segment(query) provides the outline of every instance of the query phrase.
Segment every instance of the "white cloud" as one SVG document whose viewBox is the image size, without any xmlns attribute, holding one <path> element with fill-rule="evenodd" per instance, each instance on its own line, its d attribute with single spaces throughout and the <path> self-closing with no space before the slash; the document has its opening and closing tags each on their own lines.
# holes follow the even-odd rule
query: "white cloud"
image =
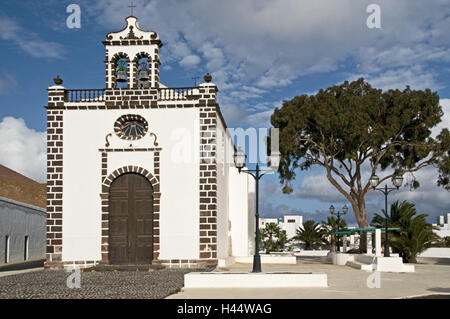
<svg viewBox="0 0 450 319">
<path fill-rule="evenodd" d="M 179 63 L 180 65 L 187 68 L 193 67 L 199 64 L 201 60 L 200 59 L 198 56 L 194 55 L 186 55 Z"/>
<path fill-rule="evenodd" d="M 419 182 L 420 186 L 418 189 L 412 190 L 407 187 L 405 188 L 401 188 L 401 191 L 392 193 L 389 198 L 390 203 L 396 200 L 402 201 L 406 200 L 415 204 L 418 209 L 419 213 L 426 213 L 432 216 L 437 216 L 449 212 L 450 204 L 450 193 L 441 187 L 437 187 L 438 172 L 437 168 L 431 167 L 426 167 L 413 174 Z M 412 176 L 406 176 L 406 178 L 412 179 Z"/>
<path fill-rule="evenodd" d="M 239 106 L 233 104 L 229 104 L 225 107 L 222 107 L 221 109 L 224 116 L 227 120 L 229 128 L 231 126 L 229 125 L 235 126 L 239 125 L 246 116 L 246 110 Z"/>
<path fill-rule="evenodd" d="M 4 40 L 11 41 L 25 52 L 33 57 L 42 58 L 62 58 L 65 51 L 62 45 L 55 42 L 42 40 L 38 35 L 22 28 L 16 21 L 8 17 L 0 16 L 0 39 Z"/>
<path fill-rule="evenodd" d="M 257 93 L 241 90 L 245 86 L 264 89 L 264 94 L 273 89 L 289 85 L 303 76 L 320 73 L 346 71 L 351 64 L 351 73 L 364 75 L 376 86 L 385 88 L 396 87 L 403 88 L 407 84 L 414 88 L 430 87 L 436 89 L 444 85 L 438 81 L 441 70 L 432 69 L 429 64 L 450 62 L 448 32 L 450 8 L 445 1 L 428 2 L 401 0 L 381 0 L 377 2 L 381 7 L 382 29 L 368 29 L 366 25 L 367 14 L 366 6 L 374 1 L 335 0 L 313 1 L 283 0 L 241 0 L 218 1 L 213 4 L 206 0 L 195 0 L 179 1 L 171 0 L 150 2 L 138 0 L 140 27 L 157 31 L 164 44 L 160 58 L 165 62 L 177 62 L 185 66 L 195 66 L 213 75 L 213 82 L 217 84 L 223 96 L 230 97 L 222 101 L 221 106 L 236 105 L 259 97 Z M 96 16 L 98 22 L 109 30 L 122 28 L 124 21 L 124 3 L 118 0 L 107 0 L 89 4 L 88 13 Z M 193 56 L 202 57 L 200 62 Z"/>
<path fill-rule="evenodd" d="M 442 98 L 444 99 L 440 99 L 440 104 L 444 113 L 441 119 L 441 121 L 437 126 L 432 129 L 432 136 L 436 137 L 441 131 L 444 128 L 450 129 L 450 99 L 446 98 Z"/>
<path fill-rule="evenodd" d="M 437 90 L 443 87 L 442 84 L 437 83 L 436 80 L 437 74 L 421 65 L 412 65 L 414 66 L 387 70 L 379 73 L 352 75 L 349 80 L 354 80 L 363 76 L 373 87 L 384 89 L 382 90 L 395 89 L 403 90 L 408 84 L 413 89 L 419 90 L 422 89 L 429 88 L 433 90 Z"/>
<path fill-rule="evenodd" d="M 215 47 L 212 43 L 208 42 L 201 46 L 200 50 L 202 51 L 204 56 L 208 62 L 206 66 L 209 71 L 209 69 L 213 70 L 217 70 L 221 68 L 225 62 L 224 54 L 220 48 Z"/>
<path fill-rule="evenodd" d="M 46 181 L 46 133 L 33 130 L 28 128 L 25 122 L 22 118 L 6 117 L 0 123 L 0 164 L 16 171 L 30 178 L 42 183 Z"/>
<path fill-rule="evenodd" d="M 15 76 L 7 72 L 3 72 L 0 77 L 0 94 L 6 93 L 15 88 L 18 86 L 18 82 Z"/>
</svg>

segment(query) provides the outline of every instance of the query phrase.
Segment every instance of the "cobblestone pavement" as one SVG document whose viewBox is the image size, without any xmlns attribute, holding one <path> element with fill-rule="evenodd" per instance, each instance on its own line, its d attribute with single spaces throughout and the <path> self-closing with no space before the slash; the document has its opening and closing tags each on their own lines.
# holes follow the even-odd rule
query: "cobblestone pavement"
<svg viewBox="0 0 450 319">
<path fill-rule="evenodd" d="M 30 298 L 45 299 L 65 298 L 76 299 L 82 298 L 97 299 L 101 298 L 112 299 L 120 299 L 124 298 L 131 299 L 138 298 L 149 299 L 158 299 L 163 298 L 180 290 L 184 284 L 184 274 L 194 271 L 202 271 L 199 269 L 165 269 L 152 272 L 134 271 L 81 272 L 81 277 L 80 288 L 73 288 L 71 289 L 67 287 L 67 279 L 71 274 L 62 270 L 45 270 L 1 277 L 0 280 L 0 299 Z"/>
</svg>

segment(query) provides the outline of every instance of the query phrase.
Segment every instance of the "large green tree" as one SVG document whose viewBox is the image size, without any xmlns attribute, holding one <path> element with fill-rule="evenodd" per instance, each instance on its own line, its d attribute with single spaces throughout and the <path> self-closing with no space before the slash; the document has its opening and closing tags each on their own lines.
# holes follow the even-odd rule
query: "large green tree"
<svg viewBox="0 0 450 319">
<path fill-rule="evenodd" d="M 271 117 L 271 123 L 275 128 L 279 128 L 281 160 L 279 171 L 281 183 L 285 183 L 284 192 L 292 192 L 289 182 L 295 179 L 297 169 L 306 170 L 314 166 L 324 167 L 324 173 L 331 184 L 351 203 L 359 227 L 368 227 L 365 197 L 370 188 L 368 178 L 363 179 L 363 169 L 369 169 L 371 174 L 381 174 L 379 184 L 398 174 L 402 175 L 415 172 L 427 166 L 434 165 L 439 167 L 440 176 L 438 184 L 449 189 L 450 161 L 450 134 L 448 129 L 443 129 L 436 139 L 431 137 L 431 129 L 440 122 L 443 112 L 439 104 L 439 95 L 428 89 L 416 91 L 409 88 L 384 91 L 374 88 L 362 78 L 350 83 L 348 82 L 320 90 L 316 95 L 304 95 L 298 96 L 289 101 L 284 101 L 281 108 L 276 108 Z M 413 186 L 418 187 L 420 183 L 416 181 Z"/>
</svg>

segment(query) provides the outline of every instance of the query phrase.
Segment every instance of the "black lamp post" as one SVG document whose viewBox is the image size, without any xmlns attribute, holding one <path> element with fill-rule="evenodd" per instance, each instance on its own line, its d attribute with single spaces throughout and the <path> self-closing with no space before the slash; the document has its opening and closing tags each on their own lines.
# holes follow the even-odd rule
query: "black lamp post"
<svg viewBox="0 0 450 319">
<path fill-rule="evenodd" d="M 254 170 L 247 169 L 243 170 L 246 160 L 246 156 L 240 147 L 239 148 L 234 155 L 234 159 L 235 165 L 239 172 L 243 172 L 255 177 L 255 215 L 256 219 L 255 224 L 256 224 L 255 239 L 255 251 L 253 261 L 253 272 L 261 272 L 261 263 L 259 251 L 259 208 L 258 204 L 259 200 L 259 179 L 267 173 L 270 172 L 274 172 L 274 170 L 278 168 L 280 160 L 280 153 L 277 151 L 272 151 L 270 157 L 270 162 L 271 170 L 260 170 L 258 162 L 256 165 L 256 169 Z"/>
<path fill-rule="evenodd" d="M 401 175 L 397 175 L 392 178 L 392 183 L 393 183 L 395 187 L 388 188 L 386 184 L 384 188 L 382 187 L 378 188 L 375 186 L 378 186 L 379 182 L 379 178 L 377 175 L 373 175 L 370 179 L 369 182 L 372 187 L 373 190 L 377 190 L 381 192 L 385 195 L 385 211 L 386 215 L 385 222 L 385 240 L 384 257 L 390 257 L 389 247 L 388 226 L 388 215 L 387 198 L 389 193 L 395 190 L 398 190 L 401 185 L 402 185 L 403 181 L 403 176 Z"/>
<path fill-rule="evenodd" d="M 337 230 L 339 233 L 340 227 L 340 219 L 341 215 L 345 215 L 348 211 L 348 209 L 347 205 L 344 205 L 343 209 L 342 207 L 342 214 L 339 210 L 335 215 L 335 208 L 332 204 L 329 209 L 331 214 L 337 216 Z M 340 252 L 340 236 L 338 233 L 337 238 L 337 251 Z"/>
</svg>

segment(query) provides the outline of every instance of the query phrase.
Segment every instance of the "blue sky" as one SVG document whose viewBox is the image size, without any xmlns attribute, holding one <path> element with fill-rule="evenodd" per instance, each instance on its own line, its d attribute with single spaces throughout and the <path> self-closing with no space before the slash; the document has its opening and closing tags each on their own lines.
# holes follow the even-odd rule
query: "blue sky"
<svg viewBox="0 0 450 319">
<path fill-rule="evenodd" d="M 217 1 L 197 0 L 175 1 L 153 1 L 135 0 L 135 13 L 142 29 L 157 31 L 164 45 L 161 51 L 161 82 L 170 87 L 193 86 L 192 77 L 201 77 L 209 71 L 219 88 L 219 102 L 229 127 L 269 127 L 269 117 L 275 107 L 280 107 L 283 101 L 304 93 L 311 94 L 320 89 L 363 76 L 374 86 L 381 88 L 403 88 L 408 85 L 415 89 L 431 88 L 440 94 L 446 117 L 441 126 L 449 127 L 450 99 L 449 77 L 450 62 L 450 1 L 436 0 L 431 2 L 404 0 L 391 1 L 331 0 L 326 1 L 274 0 L 241 0 Z M 0 12 L 0 37 L 2 66 L 0 73 L 0 145 L 4 151 L 0 158 L 1 163 L 38 180 L 44 177 L 45 157 L 43 146 L 45 121 L 46 88 L 52 84 L 52 78 L 58 74 L 64 79 L 64 86 L 68 88 L 104 88 L 104 48 L 101 42 L 108 32 L 121 30 L 130 12 L 127 1 L 76 1 L 46 0 L 40 1 L 11 1 L 3 3 Z M 324 218 L 331 203 L 338 207 L 346 203 L 321 176 L 319 168 L 299 175 L 294 184 L 294 194 L 283 196 L 276 176 L 267 176 L 262 183 L 262 216 L 299 213 L 319 220 Z M 415 175 L 424 187 L 412 192 L 405 189 L 390 198 L 412 200 L 421 211 L 436 216 L 449 211 L 450 202 L 448 193 L 435 186 L 436 173 L 428 170 Z M 71 2 L 81 6 L 81 29 L 69 29 L 66 25 L 66 8 Z M 378 3 L 381 9 L 381 29 L 369 29 L 365 23 L 369 14 L 365 10 L 370 3 Z M 370 194 L 368 212 L 378 211 L 383 205 L 381 194 Z M 351 213 L 347 220 L 355 221 Z M 37 159 L 30 164 L 30 158 Z"/>
</svg>

